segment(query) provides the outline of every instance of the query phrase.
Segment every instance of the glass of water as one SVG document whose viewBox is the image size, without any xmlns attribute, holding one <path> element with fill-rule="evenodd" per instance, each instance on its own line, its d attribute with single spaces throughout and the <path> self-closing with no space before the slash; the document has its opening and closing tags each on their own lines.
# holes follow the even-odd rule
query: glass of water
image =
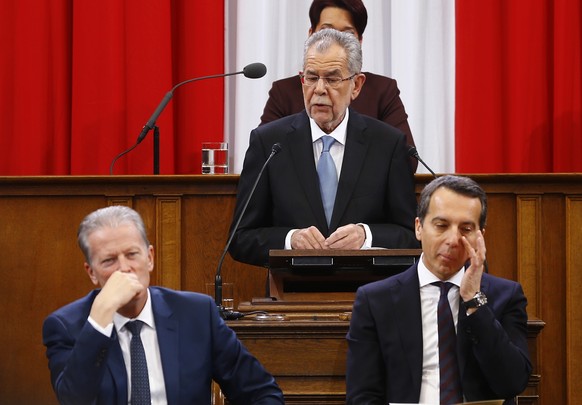
<svg viewBox="0 0 582 405">
<path fill-rule="evenodd" d="M 229 174 L 228 153 L 228 142 L 202 142 L 202 174 Z"/>
</svg>

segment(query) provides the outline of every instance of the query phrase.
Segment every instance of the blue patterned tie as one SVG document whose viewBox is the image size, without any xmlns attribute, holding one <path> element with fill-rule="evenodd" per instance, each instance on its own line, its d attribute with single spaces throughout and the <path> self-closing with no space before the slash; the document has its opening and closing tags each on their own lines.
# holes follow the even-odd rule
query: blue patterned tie
<svg viewBox="0 0 582 405">
<path fill-rule="evenodd" d="M 141 329 L 143 325 L 142 321 L 137 320 L 128 322 L 125 325 L 132 335 L 130 346 L 131 368 L 131 405 L 150 405 L 151 401 L 149 381 L 147 365 L 144 348 L 140 336 Z"/>
<path fill-rule="evenodd" d="M 463 403 L 460 375 L 458 364 L 457 355 L 456 333 L 452 314 L 448 299 L 448 293 L 453 284 L 448 282 L 435 282 L 431 284 L 440 287 L 441 291 L 437 311 L 439 346 L 440 393 L 440 405 Z"/>
<path fill-rule="evenodd" d="M 333 137 L 325 135 L 321 137 L 323 144 L 323 149 L 318 162 L 317 169 L 319 180 L 321 195 L 327 221 L 329 227 L 331 219 L 337 190 L 338 179 L 336 167 L 330 153 L 330 147 L 336 141 Z"/>
</svg>

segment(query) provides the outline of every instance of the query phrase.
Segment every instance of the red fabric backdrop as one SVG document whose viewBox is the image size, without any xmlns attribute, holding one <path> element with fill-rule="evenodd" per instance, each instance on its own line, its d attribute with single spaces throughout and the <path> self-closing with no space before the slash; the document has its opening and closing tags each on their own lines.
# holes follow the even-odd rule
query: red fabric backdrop
<svg viewBox="0 0 582 405">
<path fill-rule="evenodd" d="M 177 83 L 192 77 L 222 73 L 224 69 L 224 5 L 222 1 L 160 0 L 101 0 L 96 2 L 63 0 L 21 0 L 0 2 L 0 115 L 3 128 L 0 137 L 0 175 L 23 175 L 108 174 L 110 163 L 117 154 L 134 144 L 142 128 L 166 93 Z M 202 140 L 223 140 L 223 79 L 215 79 L 189 84 L 177 90 L 173 99 L 157 121 L 160 131 L 160 170 L 161 174 L 200 173 L 200 150 Z M 151 174 L 153 170 L 153 132 L 136 149 L 116 163 L 114 174 Z"/>
<path fill-rule="evenodd" d="M 168 90 L 176 83 L 192 77 L 224 72 L 224 5 L 223 1 L 159 0 L 103 0 L 96 2 L 64 0 L 0 1 L 0 175 L 107 174 L 113 157 L 134 143 L 143 126 Z M 457 2 L 456 172 L 582 172 L 582 64 L 582 8 L 580 0 L 465 0 Z M 162 174 L 200 173 L 200 145 L 202 140 L 223 140 L 223 79 L 214 79 L 190 84 L 177 90 L 173 99 L 159 118 Z M 115 174 L 152 174 L 152 137 L 151 132 L 143 143 L 116 163 Z"/>
<path fill-rule="evenodd" d="M 580 0 L 493 0 L 487 1 L 463 0 L 456 3 L 456 137 L 456 171 L 461 173 L 532 172 L 582 172 L 582 67 L 581 63 L 582 45 L 582 8 Z"/>
</svg>

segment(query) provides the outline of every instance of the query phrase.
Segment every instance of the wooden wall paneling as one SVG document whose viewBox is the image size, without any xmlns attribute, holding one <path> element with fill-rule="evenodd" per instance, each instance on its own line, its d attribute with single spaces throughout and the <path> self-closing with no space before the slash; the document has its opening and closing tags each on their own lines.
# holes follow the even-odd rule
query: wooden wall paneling
<svg viewBox="0 0 582 405">
<path fill-rule="evenodd" d="M 516 196 L 512 193 L 493 193 L 488 196 L 488 219 L 484 236 L 487 250 L 487 261 L 490 274 L 497 276 L 515 280 L 517 276 L 517 223 L 511 219 L 515 218 L 516 206 Z"/>
<path fill-rule="evenodd" d="M 567 395 L 568 403 L 573 404 L 582 399 L 582 382 L 579 377 L 582 373 L 582 317 L 579 304 L 582 287 L 582 250 L 579 243 L 582 239 L 582 197 L 578 196 L 574 197 L 567 196 L 566 201 L 566 272 L 566 324 L 567 346 L 566 351 L 570 354 L 567 358 Z"/>
<path fill-rule="evenodd" d="M 540 317 L 546 324 L 539 338 L 539 344 L 541 348 L 539 355 L 539 366 L 542 377 L 540 391 L 540 395 L 544 404 L 568 404 L 566 391 L 567 385 L 566 359 L 568 358 L 566 336 L 566 308 L 565 299 L 566 295 L 565 258 L 566 205 L 564 195 L 554 194 L 544 194 L 542 201 L 541 233 L 540 237 L 543 242 L 543 248 L 541 254 L 541 263 L 539 268 L 538 295 L 541 301 L 538 307 Z"/>
<path fill-rule="evenodd" d="M 56 402 L 50 383 L 47 361 L 41 335 L 42 324 L 46 316 L 55 309 L 78 298 L 91 289 L 92 285 L 83 267 L 83 257 L 76 243 L 77 227 L 87 208 L 98 205 L 100 201 L 64 196 L 39 196 L 33 198 L 23 197 L 0 197 L 0 245 L 2 252 L 0 256 L 0 302 L 2 331 L 0 338 L 2 353 L 0 364 L 0 404 L 20 404 L 25 403 L 52 404 Z"/>
<path fill-rule="evenodd" d="M 528 304 L 527 311 L 529 317 L 539 318 L 538 286 L 541 251 L 541 220 L 542 198 L 540 195 L 524 195 L 522 196 L 517 196 L 517 248 L 518 264 L 517 269 L 518 273 L 516 278 L 522 284 L 525 294 L 528 299 Z"/>
<path fill-rule="evenodd" d="M 173 256 L 178 248 L 180 263 L 174 255 L 173 266 L 179 270 L 181 289 L 205 292 L 205 283 L 213 281 L 218 260 L 226 242 L 235 202 L 238 175 L 218 176 L 88 176 L 0 177 L 0 277 L 1 323 L 6 326 L 0 337 L 0 346 L 5 349 L 0 364 L 0 403 L 55 403 L 41 339 L 42 320 L 53 310 L 86 294 L 93 286 L 83 269 L 83 258 L 76 244 L 76 230 L 81 219 L 91 211 L 110 204 L 131 205 L 140 212 L 160 258 Z M 490 213 L 486 236 L 490 273 L 522 282 L 530 301 L 529 314 L 536 312 L 546 325 L 539 337 L 540 394 L 543 403 L 562 404 L 579 397 L 578 369 L 580 333 L 575 294 L 580 288 L 580 199 L 582 195 L 582 174 L 516 175 L 484 175 L 471 175 L 488 193 Z M 264 295 L 267 269 L 236 263 L 227 255 L 223 267 L 224 282 L 235 282 L 237 302 Z M 429 175 L 415 175 L 418 193 L 433 177 Z M 153 275 L 155 284 L 177 283 L 175 277 L 166 280 L 155 270 Z M 163 232 L 171 232 L 174 242 L 165 250 Z M 537 240 L 540 244 L 535 258 L 524 259 Z M 534 229 L 535 237 L 523 234 L 524 229 Z M 181 225 L 170 225 L 172 215 Z M 159 271 L 170 264 L 155 264 Z M 158 200 L 168 197 L 175 201 Z M 526 268 L 536 272 L 533 276 Z"/>
<path fill-rule="evenodd" d="M 182 288 L 182 276 L 181 253 L 182 244 L 181 237 L 182 224 L 181 217 L 181 197 L 177 196 L 156 196 L 155 200 L 156 206 L 156 222 L 155 245 L 158 253 L 155 257 L 156 279 L 154 284 L 166 286 L 166 287 L 179 290 Z"/>
</svg>

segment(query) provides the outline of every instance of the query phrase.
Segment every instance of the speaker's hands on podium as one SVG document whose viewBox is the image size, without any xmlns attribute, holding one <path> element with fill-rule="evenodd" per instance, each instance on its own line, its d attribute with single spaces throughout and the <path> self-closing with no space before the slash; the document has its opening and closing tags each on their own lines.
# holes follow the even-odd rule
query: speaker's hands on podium
<svg viewBox="0 0 582 405">
<path fill-rule="evenodd" d="M 362 225 L 350 224 L 338 228 L 326 239 L 318 229 L 314 226 L 296 230 L 291 237 L 291 245 L 292 249 L 360 249 L 364 243 L 366 235 Z"/>
</svg>

